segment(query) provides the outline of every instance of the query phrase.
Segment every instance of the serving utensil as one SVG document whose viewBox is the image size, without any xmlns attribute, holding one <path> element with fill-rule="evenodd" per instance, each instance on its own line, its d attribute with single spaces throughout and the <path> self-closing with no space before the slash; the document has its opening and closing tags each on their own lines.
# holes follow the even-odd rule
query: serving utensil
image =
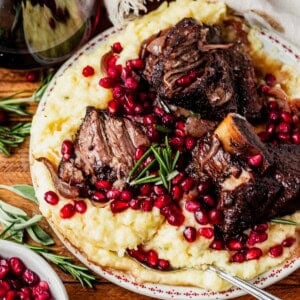
<svg viewBox="0 0 300 300">
<path fill-rule="evenodd" d="M 215 273 L 221 278 L 229 282 L 235 286 L 241 289 L 258 299 L 263 300 L 281 300 L 280 298 L 276 297 L 269 293 L 244 280 L 243 280 L 238 277 L 231 275 L 228 273 L 215 266 L 211 265 L 207 265 L 207 270 L 208 270 Z M 166 272 L 164 273 L 180 271 L 187 269 L 185 268 L 171 268 L 167 270 L 158 270 L 158 272 Z M 145 264 L 139 261 L 133 257 L 128 254 L 127 254 L 129 257 L 145 268 L 153 271 L 154 269 L 151 268 Z"/>
</svg>

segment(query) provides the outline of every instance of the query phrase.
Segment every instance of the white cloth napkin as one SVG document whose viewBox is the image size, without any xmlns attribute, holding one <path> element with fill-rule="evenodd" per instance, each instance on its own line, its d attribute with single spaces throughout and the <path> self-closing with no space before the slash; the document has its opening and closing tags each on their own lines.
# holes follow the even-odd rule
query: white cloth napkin
<svg viewBox="0 0 300 300">
<path fill-rule="evenodd" d="M 273 30 L 300 48 L 300 0 L 215 0 L 218 1 L 224 1 L 227 5 L 243 15 L 252 25 L 256 25 Z M 146 7 L 147 1 L 153 1 L 151 0 L 104 0 L 108 13 L 110 19 L 116 27 L 120 27 L 126 21 L 134 16 L 138 16 L 141 11 L 147 11 Z"/>
</svg>

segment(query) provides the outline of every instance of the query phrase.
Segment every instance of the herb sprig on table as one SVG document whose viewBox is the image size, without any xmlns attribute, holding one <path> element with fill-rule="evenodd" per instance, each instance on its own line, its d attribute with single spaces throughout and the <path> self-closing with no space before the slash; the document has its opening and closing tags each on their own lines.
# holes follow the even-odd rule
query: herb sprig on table
<svg viewBox="0 0 300 300">
<path fill-rule="evenodd" d="M 40 101 L 54 74 L 54 72 L 50 72 L 42 77 L 41 83 L 37 90 L 29 97 L 15 97 L 27 91 L 21 91 L 9 96 L 0 99 L 0 111 L 14 113 L 21 116 L 26 116 L 30 115 L 27 111 L 24 105 L 32 102 L 36 102 Z M 31 122 L 21 122 L 14 125 L 0 125 L 0 152 L 8 156 L 11 154 L 11 150 L 19 146 L 24 141 L 26 136 L 30 135 Z"/>
</svg>

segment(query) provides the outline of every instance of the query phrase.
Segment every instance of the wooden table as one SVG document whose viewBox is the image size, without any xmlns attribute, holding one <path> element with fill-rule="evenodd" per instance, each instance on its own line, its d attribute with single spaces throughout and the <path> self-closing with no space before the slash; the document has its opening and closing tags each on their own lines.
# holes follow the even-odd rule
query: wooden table
<svg viewBox="0 0 300 300">
<path fill-rule="evenodd" d="M 58 268 L 54 267 L 64 283 L 71 300 L 93 299 L 134 300 L 151 299 L 148 297 L 136 294 L 115 285 L 100 277 L 93 290 L 81 287 L 80 283 L 76 281 L 70 276 L 65 274 Z M 17 184 L 31 184 L 31 179 L 29 171 L 28 151 L 29 145 L 29 139 L 27 138 L 24 144 L 18 149 L 10 157 L 6 157 L 0 154 L 0 184 L 6 184 L 10 185 Z M 24 90 L 34 91 L 39 83 L 28 83 L 25 78 L 25 72 L 18 72 L 4 69 L 0 69 L 0 97 L 12 94 L 17 91 Z M 293 274 L 265 290 L 283 299 L 292 300 L 300 299 L 300 269 L 293 273 Z M 0 199 L 19 207 L 27 211 L 29 215 L 35 214 L 39 212 L 37 206 L 11 193 L 4 190 L 0 190 Z M 56 253 L 66 255 L 71 255 L 56 237 L 56 245 L 53 249 Z M 43 221 L 41 226 L 54 236 L 53 232 L 49 227 L 46 221 Z M 30 118 L 23 118 L 12 117 L 11 120 L 30 120 Z M 36 105 L 32 105 L 28 108 L 32 113 L 36 110 Z M 253 299 L 251 296 L 239 297 L 239 299 Z M 100 25 L 104 28 L 108 26 L 107 21 Z"/>
</svg>

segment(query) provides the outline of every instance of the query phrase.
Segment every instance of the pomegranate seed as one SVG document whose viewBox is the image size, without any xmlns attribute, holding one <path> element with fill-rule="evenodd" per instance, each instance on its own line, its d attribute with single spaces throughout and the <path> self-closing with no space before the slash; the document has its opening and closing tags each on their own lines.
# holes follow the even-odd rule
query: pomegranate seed
<svg viewBox="0 0 300 300">
<path fill-rule="evenodd" d="M 278 126 L 277 127 L 277 131 L 281 133 L 289 133 L 291 131 L 291 127 L 289 123 L 284 122 L 280 122 Z"/>
<path fill-rule="evenodd" d="M 224 249 L 224 242 L 221 240 L 215 240 L 210 244 L 210 248 L 216 250 L 220 250 Z"/>
<path fill-rule="evenodd" d="M 87 208 L 87 203 L 86 205 L 85 201 L 81 200 L 79 200 L 75 202 L 75 208 L 76 212 L 80 213 L 82 214 L 86 212 Z"/>
<path fill-rule="evenodd" d="M 89 65 L 88 65 L 84 67 L 82 71 L 82 75 L 85 77 L 89 77 L 94 75 L 95 72 L 93 67 Z"/>
<path fill-rule="evenodd" d="M 152 142 L 157 142 L 159 139 L 160 138 L 159 133 L 155 127 L 153 126 L 149 126 L 147 129 L 147 133 L 146 131 L 147 136 L 150 140 Z"/>
<path fill-rule="evenodd" d="M 293 122 L 296 127 L 299 127 L 300 125 L 300 120 L 297 115 L 293 115 L 292 119 L 293 117 Z"/>
<path fill-rule="evenodd" d="M 294 144 L 299 145 L 300 143 L 300 132 L 297 132 L 292 135 L 292 139 Z"/>
<path fill-rule="evenodd" d="M 228 249 L 234 251 L 241 250 L 243 247 L 243 245 L 241 241 L 237 240 L 230 240 L 227 244 Z"/>
<path fill-rule="evenodd" d="M 121 79 L 125 82 L 128 77 L 129 79 L 132 75 L 132 71 L 131 68 L 125 67 L 122 69 L 121 78 Z"/>
<path fill-rule="evenodd" d="M 168 195 L 161 195 L 157 197 L 154 202 L 154 206 L 158 208 L 162 208 L 170 204 L 172 201 L 171 197 Z"/>
<path fill-rule="evenodd" d="M 278 139 L 285 143 L 289 143 L 290 141 L 290 134 L 288 133 L 278 133 L 277 138 L 278 136 Z"/>
<path fill-rule="evenodd" d="M 8 273 L 9 273 L 10 269 L 8 265 L 0 265 L 0 280 L 4 279 Z"/>
<path fill-rule="evenodd" d="M 184 222 L 185 218 L 183 214 L 181 213 L 172 213 L 168 215 L 167 218 L 168 223 L 173 226 L 178 226 L 178 227 L 182 225 Z"/>
<path fill-rule="evenodd" d="M 188 201 L 185 204 L 185 209 L 190 212 L 195 212 L 199 210 L 200 210 L 201 207 L 199 202 L 192 200 Z"/>
<path fill-rule="evenodd" d="M 106 197 L 109 199 L 113 199 L 115 200 L 120 198 L 121 192 L 119 190 L 113 189 L 111 190 L 106 193 Z"/>
<path fill-rule="evenodd" d="M 117 200 L 113 200 L 110 204 L 111 211 L 114 213 L 118 213 L 122 212 L 128 208 L 129 208 L 129 203 L 126 201 Z"/>
<path fill-rule="evenodd" d="M 169 261 L 164 259 L 159 259 L 158 262 L 158 268 L 161 270 L 165 270 L 169 269 L 170 265 Z"/>
<path fill-rule="evenodd" d="M 269 73 L 265 75 L 265 79 L 266 83 L 270 86 L 274 86 L 276 82 L 276 77 L 272 74 Z"/>
<path fill-rule="evenodd" d="M 253 227 L 253 229 L 254 231 L 259 233 L 266 232 L 268 228 L 268 224 L 266 223 L 261 223 L 263 224 L 258 224 Z"/>
<path fill-rule="evenodd" d="M 37 81 L 39 78 L 39 76 L 37 72 L 31 71 L 27 73 L 26 74 L 26 79 L 27 81 L 32 83 Z"/>
<path fill-rule="evenodd" d="M 112 56 L 108 59 L 106 69 L 107 69 L 116 65 L 116 63 L 119 57 L 116 55 L 110 55 Z"/>
<path fill-rule="evenodd" d="M 147 256 L 147 261 L 149 266 L 154 268 L 155 267 L 158 265 L 158 256 L 157 252 L 153 250 L 149 250 Z"/>
<path fill-rule="evenodd" d="M 68 140 L 64 140 L 61 147 L 61 153 L 63 156 L 63 160 L 67 161 L 67 159 L 68 161 L 73 153 L 74 146 L 72 142 L 73 141 Z"/>
<path fill-rule="evenodd" d="M 292 237 L 289 237 L 287 238 L 281 243 L 283 247 L 291 247 L 296 241 L 296 239 Z"/>
<path fill-rule="evenodd" d="M 163 117 L 165 113 L 165 111 L 161 108 L 157 106 L 153 108 L 153 110 L 154 114 L 155 114 L 160 117 Z"/>
<path fill-rule="evenodd" d="M 139 100 L 142 102 L 144 102 L 148 100 L 149 99 L 148 94 L 144 92 L 140 92 L 139 95 Z"/>
<path fill-rule="evenodd" d="M 146 125 L 155 125 L 157 122 L 156 118 L 154 117 L 156 116 L 151 115 L 147 115 L 143 117 L 143 124 Z"/>
<path fill-rule="evenodd" d="M 27 284 L 27 285 L 32 286 L 36 285 L 39 281 L 39 276 L 33 271 L 29 269 L 27 269 L 23 272 L 22 277 L 22 281 Z"/>
<path fill-rule="evenodd" d="M 182 198 L 183 194 L 183 192 L 180 186 L 176 185 L 172 187 L 172 196 L 174 200 L 178 201 Z"/>
<path fill-rule="evenodd" d="M 125 84 L 124 82 L 125 87 L 132 90 L 136 90 L 138 87 L 138 82 L 132 77 L 128 77 L 127 79 L 126 77 Z"/>
<path fill-rule="evenodd" d="M 268 141 L 270 137 L 268 133 L 263 131 L 261 132 L 259 132 L 258 135 L 260 139 L 262 142 L 266 142 Z"/>
<path fill-rule="evenodd" d="M 190 136 L 189 136 L 187 137 L 186 137 L 185 141 L 185 145 L 186 149 L 192 151 L 196 144 L 196 139 Z"/>
<path fill-rule="evenodd" d="M 216 205 L 216 201 L 215 200 L 212 196 L 208 195 L 204 195 L 206 196 L 203 196 L 203 201 L 206 205 L 210 207 L 214 207 Z"/>
<path fill-rule="evenodd" d="M 137 250 L 132 249 L 128 250 L 129 255 L 133 257 L 139 261 L 142 262 L 147 262 L 147 256 L 144 250 L 143 250 L 139 245 Z"/>
<path fill-rule="evenodd" d="M 136 104 L 134 110 L 135 114 L 140 115 L 144 112 L 144 107 L 140 104 Z"/>
<path fill-rule="evenodd" d="M 95 184 L 96 188 L 102 190 L 110 190 L 112 186 L 111 182 L 110 182 L 107 180 L 98 180 Z"/>
<path fill-rule="evenodd" d="M 263 160 L 263 156 L 261 154 L 257 154 L 257 155 L 252 156 L 248 158 L 248 162 L 249 166 L 256 167 L 258 167 L 262 165 Z"/>
<path fill-rule="evenodd" d="M 269 110 L 278 110 L 279 108 L 278 102 L 274 100 L 270 101 L 269 101 L 267 105 Z"/>
<path fill-rule="evenodd" d="M 148 158 L 144 161 L 143 166 L 144 167 L 148 166 L 154 159 L 154 156 L 152 155 L 148 156 L 150 157 L 146 157 Z M 155 174 L 156 175 L 159 173 Z"/>
<path fill-rule="evenodd" d="M 181 137 L 182 137 L 182 138 L 186 136 L 186 134 L 184 130 L 180 129 L 176 128 L 178 129 L 175 129 L 175 132 L 176 136 Z"/>
<path fill-rule="evenodd" d="M 247 261 L 257 259 L 261 257 L 262 255 L 263 254 L 261 249 L 259 248 L 254 247 L 246 250 L 245 258 Z"/>
<path fill-rule="evenodd" d="M 177 185 L 181 183 L 185 177 L 184 173 L 182 173 L 180 172 L 177 176 L 172 179 L 172 183 L 173 185 Z"/>
<path fill-rule="evenodd" d="M 20 276 L 23 272 L 25 268 L 25 266 L 21 259 L 17 257 L 12 257 L 9 259 L 9 263 L 12 273 L 18 276 Z"/>
<path fill-rule="evenodd" d="M 75 211 L 76 213 L 74 205 L 70 203 L 69 203 L 65 205 L 60 209 L 60 217 L 64 219 L 67 219 L 72 217 L 73 215 L 74 217 Z"/>
<path fill-rule="evenodd" d="M 153 187 L 149 184 L 145 184 L 140 187 L 140 192 L 141 196 L 149 196 L 151 192 L 152 188 Z"/>
<path fill-rule="evenodd" d="M 7 292 L 9 291 L 10 287 L 9 283 L 7 281 L 1 280 L 0 283 L 0 295 L 1 299 L 6 299 L 3 297 L 5 297 Z"/>
<path fill-rule="evenodd" d="M 129 65 L 128 66 L 136 70 L 140 70 L 144 69 L 144 61 L 141 59 L 133 59 L 129 60 L 125 63 Z"/>
<path fill-rule="evenodd" d="M 281 245 L 277 245 L 272 247 L 269 249 L 269 252 L 270 256 L 274 257 L 278 257 L 282 255 L 283 253 L 283 246 Z"/>
<path fill-rule="evenodd" d="M 99 81 L 99 85 L 104 88 L 107 89 L 113 88 L 115 86 L 115 82 L 112 78 L 108 77 L 103 77 L 105 78 L 101 78 Z"/>
<path fill-rule="evenodd" d="M 30 300 L 31 298 L 31 289 L 28 287 L 22 287 L 20 290 L 21 294 L 22 292 L 20 299 L 21 300 Z"/>
<path fill-rule="evenodd" d="M 188 75 L 190 77 L 191 81 L 195 81 L 197 79 L 198 75 L 198 71 L 194 70 L 191 70 Z"/>
<path fill-rule="evenodd" d="M 92 200 L 96 201 L 97 202 L 106 202 L 107 200 L 105 193 L 100 191 L 97 191 L 93 192 L 92 196 Z"/>
<path fill-rule="evenodd" d="M 135 160 L 138 161 L 144 154 L 147 150 L 147 147 L 142 145 L 140 146 L 137 148 L 136 147 L 134 158 L 135 156 Z"/>
<path fill-rule="evenodd" d="M 159 185 L 155 185 L 153 188 L 154 193 L 157 195 L 164 195 L 168 192 L 167 191 L 164 187 Z"/>
<path fill-rule="evenodd" d="M 44 195 L 44 199 L 47 203 L 51 205 L 55 205 L 59 202 L 59 198 L 57 194 L 55 192 L 51 191 L 47 191 Z"/>
<path fill-rule="evenodd" d="M 113 98 L 118 99 L 122 99 L 120 98 L 124 97 L 125 93 L 124 89 L 122 88 L 124 87 L 122 87 L 118 85 L 119 86 L 114 87 L 113 90 Z"/>
<path fill-rule="evenodd" d="M 121 200 L 127 201 L 127 202 L 131 200 L 132 199 L 132 195 L 131 191 L 127 190 L 123 190 L 121 193 L 121 197 L 120 195 Z"/>
<path fill-rule="evenodd" d="M 185 179 L 180 183 L 182 184 L 180 184 L 184 192 L 187 192 L 191 190 L 194 186 L 194 180 L 190 177 L 189 177 Z"/>
<path fill-rule="evenodd" d="M 260 86 L 260 91 L 265 94 L 267 94 L 270 90 L 270 86 L 269 86 L 265 84 L 264 84 Z"/>
<path fill-rule="evenodd" d="M 108 78 L 109 77 L 113 79 L 117 79 L 120 78 L 122 70 L 122 66 L 120 65 L 114 65 L 116 66 L 109 67 L 107 71 Z"/>
<path fill-rule="evenodd" d="M 5 300 L 6 299 L 7 300 L 13 300 L 17 299 L 17 292 L 13 290 L 9 290 L 6 294 Z"/>
<path fill-rule="evenodd" d="M 208 239 L 210 239 L 214 237 L 214 229 L 211 227 L 202 227 L 198 229 L 199 234 L 204 237 Z"/>
<path fill-rule="evenodd" d="M 232 256 L 230 261 L 233 262 L 240 263 L 244 262 L 246 258 L 245 258 L 244 254 L 243 254 L 239 252 L 236 253 Z"/>
<path fill-rule="evenodd" d="M 251 231 L 251 232 L 248 239 L 247 243 L 252 246 L 253 245 L 257 243 L 261 243 L 267 240 L 268 236 L 268 234 L 264 232 L 260 232 L 259 234 L 259 232 Z"/>
<path fill-rule="evenodd" d="M 195 220 L 200 224 L 203 225 L 209 224 L 208 223 L 209 220 L 207 215 L 203 210 L 199 210 L 194 213 Z"/>
<path fill-rule="evenodd" d="M 276 129 L 276 125 L 273 123 L 269 123 L 271 124 L 268 124 L 266 129 L 267 133 L 271 135 L 275 133 Z"/>
<path fill-rule="evenodd" d="M 131 208 L 135 210 L 139 210 L 141 207 L 141 203 L 139 199 L 131 199 L 129 202 L 130 209 Z"/>
<path fill-rule="evenodd" d="M 141 204 L 141 208 L 142 210 L 147 212 L 151 211 L 153 207 L 153 203 L 152 199 L 148 198 L 147 198 L 143 200 Z"/>
<path fill-rule="evenodd" d="M 206 193 L 210 190 L 211 186 L 211 183 L 207 181 L 205 182 L 201 182 L 198 186 L 197 188 L 199 193 L 202 195 Z"/>
<path fill-rule="evenodd" d="M 123 48 L 120 42 L 115 42 L 112 46 L 112 51 L 115 53 L 122 53 L 120 52 L 124 49 Z"/>
<path fill-rule="evenodd" d="M 114 115 L 115 115 L 119 112 L 120 108 L 120 106 L 118 102 L 114 100 L 111 100 L 108 104 L 108 105 L 107 109 L 109 114 Z"/>
<path fill-rule="evenodd" d="M 184 232 L 183 230 L 183 235 L 186 240 L 191 243 L 192 241 L 193 243 L 196 239 L 196 235 L 197 233 L 195 228 L 193 227 L 185 227 Z"/>
<path fill-rule="evenodd" d="M 275 122 L 279 120 L 280 116 L 279 112 L 277 111 L 270 111 L 269 114 L 268 119 L 271 121 Z"/>
<path fill-rule="evenodd" d="M 221 211 L 217 209 L 213 209 L 209 211 L 208 216 L 210 223 L 215 225 L 216 224 L 221 224 L 223 220 L 223 215 Z"/>
<path fill-rule="evenodd" d="M 164 125 L 168 125 L 169 126 L 173 125 L 175 121 L 175 117 L 171 114 L 165 114 L 162 118 L 162 122 Z"/>
<path fill-rule="evenodd" d="M 281 119 L 285 122 L 290 124 L 293 123 L 293 118 L 291 113 L 286 111 L 282 111 L 281 114 Z"/>
<path fill-rule="evenodd" d="M 186 86 L 190 84 L 191 83 L 191 79 L 190 77 L 186 75 L 187 76 L 183 76 L 180 78 L 176 80 L 178 81 L 176 81 L 179 86 Z"/>
</svg>

